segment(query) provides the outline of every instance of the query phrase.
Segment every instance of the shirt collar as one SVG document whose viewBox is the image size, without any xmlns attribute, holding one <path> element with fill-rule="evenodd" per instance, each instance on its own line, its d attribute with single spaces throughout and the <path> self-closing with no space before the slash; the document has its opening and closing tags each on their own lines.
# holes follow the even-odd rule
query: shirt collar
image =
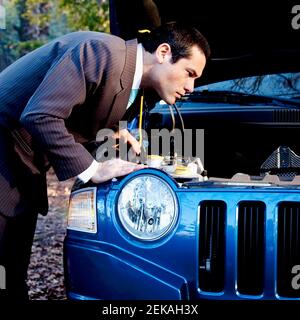
<svg viewBox="0 0 300 320">
<path fill-rule="evenodd" d="M 132 89 L 139 89 L 142 77 L 143 71 L 143 48 L 141 43 L 139 43 L 137 47 L 136 64 L 134 76 L 133 82 Z"/>
</svg>

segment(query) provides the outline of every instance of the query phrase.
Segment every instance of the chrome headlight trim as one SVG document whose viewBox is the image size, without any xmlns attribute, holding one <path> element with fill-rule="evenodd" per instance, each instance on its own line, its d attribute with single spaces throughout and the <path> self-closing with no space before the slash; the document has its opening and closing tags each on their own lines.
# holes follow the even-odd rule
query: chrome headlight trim
<svg viewBox="0 0 300 320">
<path fill-rule="evenodd" d="M 129 234 L 139 241 L 150 242 L 156 241 L 168 235 L 174 227 L 178 219 L 179 212 L 178 207 L 178 202 L 175 193 L 169 183 L 161 177 L 148 173 L 135 175 L 123 185 L 118 196 L 116 208 L 118 217 L 121 225 Z M 151 193 L 151 191 L 156 193 Z"/>
</svg>

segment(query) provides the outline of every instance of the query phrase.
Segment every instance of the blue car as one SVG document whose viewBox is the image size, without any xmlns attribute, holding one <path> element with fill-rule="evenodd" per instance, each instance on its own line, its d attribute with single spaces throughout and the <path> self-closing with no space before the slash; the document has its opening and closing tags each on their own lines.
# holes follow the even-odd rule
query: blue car
<svg viewBox="0 0 300 320">
<path fill-rule="evenodd" d="M 163 300 L 300 300 L 300 63 L 299 31 L 294 30 L 296 14 L 291 14 L 293 5 L 274 4 L 271 11 L 268 6 L 249 4 L 247 17 L 242 6 L 230 1 L 219 5 L 218 10 L 211 4 L 200 4 L 196 0 L 185 6 L 175 1 L 155 1 L 155 10 L 143 6 L 143 0 L 135 2 L 116 0 L 110 2 L 111 26 L 112 32 L 127 39 L 134 37 L 139 29 L 147 29 L 155 23 L 157 15 L 163 21 L 187 18 L 199 26 L 210 42 L 213 54 L 206 70 L 192 94 L 185 96 L 172 107 L 162 101 L 149 105 L 143 117 L 144 128 L 150 137 L 162 127 L 174 133 L 175 127 L 181 135 L 192 134 L 182 143 L 191 146 L 192 153 L 185 158 L 176 151 L 176 137 L 170 138 L 170 147 L 167 154 L 154 154 L 151 160 L 158 159 L 159 163 L 126 176 L 97 185 L 76 181 L 70 197 L 67 233 L 64 244 L 65 280 L 68 298 L 76 300 L 144 300 L 148 299 Z M 128 117 L 128 128 L 134 131 L 139 117 Z M 145 148 L 152 151 L 155 142 L 162 140 L 156 135 Z M 101 160 L 99 145 L 94 157 Z M 237 28 L 242 28 L 243 38 Z"/>
</svg>

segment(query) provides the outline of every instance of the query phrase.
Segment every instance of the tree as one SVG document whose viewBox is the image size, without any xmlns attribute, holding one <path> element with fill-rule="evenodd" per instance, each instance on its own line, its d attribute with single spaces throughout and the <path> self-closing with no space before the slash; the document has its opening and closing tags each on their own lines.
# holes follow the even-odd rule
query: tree
<svg viewBox="0 0 300 320">
<path fill-rule="evenodd" d="M 19 27 L 16 27 L 19 33 L 19 37 L 20 41 L 29 41 L 41 39 L 47 39 L 49 36 L 49 26 L 51 18 L 51 11 L 52 5 L 46 1 L 28 0 L 15 0 L 15 4 L 18 12 L 18 16 L 20 23 Z"/>
<path fill-rule="evenodd" d="M 0 71 L 19 57 L 49 41 L 50 40 L 61 35 L 72 31 L 85 30 L 109 32 L 109 7 L 108 0 L 18 0 L 6 0 L 7 24 L 6 30 L 0 30 Z"/>
<path fill-rule="evenodd" d="M 64 14 L 67 18 L 68 23 L 70 28 L 74 30 L 87 30 L 109 32 L 109 5 L 108 0 L 101 0 L 103 1 L 95 0 L 58 0 L 59 4 L 60 12 Z"/>
</svg>

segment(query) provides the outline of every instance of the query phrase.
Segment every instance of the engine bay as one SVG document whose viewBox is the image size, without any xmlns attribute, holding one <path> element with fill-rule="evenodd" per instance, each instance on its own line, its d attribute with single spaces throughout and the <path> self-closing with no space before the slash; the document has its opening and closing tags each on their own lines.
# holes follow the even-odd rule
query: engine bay
<svg viewBox="0 0 300 320">
<path fill-rule="evenodd" d="M 204 132 L 204 153 L 201 159 L 191 157 L 184 159 L 176 154 L 170 154 L 174 161 L 170 164 L 170 155 L 159 154 L 163 157 L 161 169 L 167 172 L 175 179 L 181 182 L 185 180 L 212 181 L 227 183 L 240 183 L 258 185 L 266 184 L 279 185 L 300 185 L 300 147 L 298 138 L 300 133 L 298 123 L 281 122 L 277 123 L 262 123 L 232 122 L 222 120 L 222 115 L 217 119 L 209 120 L 196 115 L 192 116 L 182 113 L 185 128 L 193 130 L 201 127 Z M 147 127 L 152 128 L 164 127 L 172 131 L 174 125 L 169 117 L 153 113 L 149 115 Z M 196 147 L 193 143 L 193 154 Z M 177 166 L 174 170 L 174 162 Z M 181 126 L 177 122 L 177 127 Z M 152 150 L 150 145 L 148 150 Z M 182 169 L 183 165 L 187 169 Z"/>
</svg>

